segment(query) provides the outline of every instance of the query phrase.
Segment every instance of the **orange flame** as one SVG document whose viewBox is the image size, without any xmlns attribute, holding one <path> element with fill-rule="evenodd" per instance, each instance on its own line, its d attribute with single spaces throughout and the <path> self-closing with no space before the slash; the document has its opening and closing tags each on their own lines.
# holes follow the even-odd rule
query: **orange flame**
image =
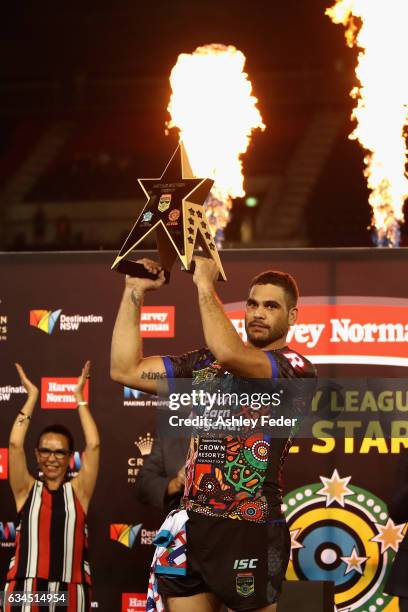
<svg viewBox="0 0 408 612">
<path fill-rule="evenodd" d="M 358 140 L 368 153 L 364 160 L 366 167 L 364 172 L 370 191 L 369 202 L 373 209 L 372 224 L 377 230 L 379 239 L 385 238 L 390 246 L 396 246 L 399 238 L 399 222 L 403 222 L 403 204 L 408 195 L 408 183 L 405 171 L 407 152 L 404 129 L 408 122 L 408 82 L 405 66 L 408 50 L 408 39 L 406 29 L 408 21 L 408 0 L 337 0 L 335 5 L 325 11 L 335 24 L 343 24 L 346 28 L 345 36 L 349 47 L 356 46 L 360 49 L 356 74 L 360 84 L 349 93 L 357 102 L 351 117 L 358 122 L 350 138 Z"/>
<path fill-rule="evenodd" d="M 244 190 L 241 155 L 247 151 L 253 129 L 265 129 L 260 113 L 256 106 L 257 100 L 252 94 L 252 85 L 243 69 L 245 62 L 245 55 L 233 46 L 213 44 L 199 47 L 191 54 L 181 54 L 171 72 L 170 80 L 172 91 L 168 109 L 171 118 L 167 124 L 168 128 L 178 127 L 180 134 L 180 139 L 184 142 L 192 169 L 196 176 L 212 178 L 215 182 L 207 205 L 207 215 L 213 231 L 222 230 L 228 222 L 232 198 L 245 196 Z"/>
</svg>

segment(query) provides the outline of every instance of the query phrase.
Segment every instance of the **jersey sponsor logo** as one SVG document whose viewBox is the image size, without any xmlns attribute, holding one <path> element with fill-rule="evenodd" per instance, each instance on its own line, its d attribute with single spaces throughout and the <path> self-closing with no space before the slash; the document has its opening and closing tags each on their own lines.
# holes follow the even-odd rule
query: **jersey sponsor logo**
<svg viewBox="0 0 408 612">
<path fill-rule="evenodd" d="M 142 527 L 142 524 L 136 524 L 132 525 L 126 524 L 110 524 L 110 539 L 119 543 L 128 548 L 132 548 L 136 540 L 136 538 Z"/>
<path fill-rule="evenodd" d="M 401 366 L 408 367 L 408 300 L 400 298 L 372 297 L 324 296 L 322 297 L 307 297 L 300 300 L 298 323 L 290 327 L 287 337 L 287 342 L 294 351 L 298 351 L 314 364 L 359 364 Z M 225 309 L 236 330 L 244 341 L 247 339 L 245 328 L 245 306 L 242 302 L 227 304 Z M 295 367 L 302 368 L 299 360 Z"/>
<path fill-rule="evenodd" d="M 257 563 L 259 560 L 258 558 L 254 558 L 252 559 L 238 559 L 234 561 L 233 569 L 254 569 L 257 567 Z"/>
<path fill-rule="evenodd" d="M 284 356 L 289 360 L 293 368 L 298 369 L 303 369 L 305 365 L 305 361 L 301 357 L 301 356 L 296 353 L 288 352 L 283 352 Z"/>
<path fill-rule="evenodd" d="M 9 548 L 15 546 L 16 532 L 15 526 L 14 522 L 0 522 L 0 548 Z"/>
<path fill-rule="evenodd" d="M 141 315 L 140 331 L 143 338 L 164 338 L 162 337 L 173 338 L 175 335 L 175 306 L 146 306 L 142 308 Z"/>
<path fill-rule="evenodd" d="M 146 608 L 146 604 L 147 596 L 145 593 L 122 593 L 122 612 L 145 612 Z"/>
<path fill-rule="evenodd" d="M 57 322 L 59 321 L 59 329 L 63 331 L 77 331 L 82 324 L 88 324 L 103 323 L 103 316 L 91 314 L 83 315 L 78 314 L 72 315 L 66 315 L 62 314 L 62 308 L 54 311 L 41 309 L 36 309 L 34 310 L 30 310 L 29 317 L 29 324 L 49 335 L 51 335 L 57 326 Z"/>
<path fill-rule="evenodd" d="M 239 573 L 236 577 L 236 592 L 243 597 L 247 597 L 252 595 L 255 591 L 255 584 L 254 575 L 251 573 Z"/>
<path fill-rule="evenodd" d="M 7 479 L 8 477 L 8 449 L 6 448 L 0 448 L 0 480 L 3 479 Z"/>
<path fill-rule="evenodd" d="M 73 393 L 78 379 L 74 377 L 67 378 L 43 377 L 41 380 L 41 409 L 77 409 L 77 403 Z M 85 401 L 87 401 L 89 396 L 89 381 L 86 381 L 83 392 Z"/>
</svg>

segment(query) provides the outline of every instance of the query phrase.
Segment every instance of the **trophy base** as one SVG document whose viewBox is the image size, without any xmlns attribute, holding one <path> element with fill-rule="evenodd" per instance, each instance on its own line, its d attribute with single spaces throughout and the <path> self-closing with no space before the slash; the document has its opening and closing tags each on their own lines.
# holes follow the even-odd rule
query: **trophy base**
<svg viewBox="0 0 408 612">
<path fill-rule="evenodd" d="M 114 268 L 117 272 L 128 275 L 133 277 L 142 278 L 146 278 L 156 280 L 158 276 L 156 273 L 151 273 L 141 264 L 131 260 L 121 260 L 118 265 Z M 169 281 L 170 277 L 170 271 L 164 269 L 165 281 L 166 285 Z"/>
</svg>

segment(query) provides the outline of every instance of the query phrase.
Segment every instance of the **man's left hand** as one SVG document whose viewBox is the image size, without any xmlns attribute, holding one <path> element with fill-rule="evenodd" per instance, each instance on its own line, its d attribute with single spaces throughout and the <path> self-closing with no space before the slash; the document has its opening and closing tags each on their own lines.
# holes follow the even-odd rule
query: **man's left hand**
<svg viewBox="0 0 408 612">
<path fill-rule="evenodd" d="M 195 263 L 195 269 L 193 277 L 193 280 L 197 287 L 205 287 L 212 288 L 219 275 L 219 269 L 214 260 L 209 258 L 196 256 L 192 259 Z"/>
</svg>

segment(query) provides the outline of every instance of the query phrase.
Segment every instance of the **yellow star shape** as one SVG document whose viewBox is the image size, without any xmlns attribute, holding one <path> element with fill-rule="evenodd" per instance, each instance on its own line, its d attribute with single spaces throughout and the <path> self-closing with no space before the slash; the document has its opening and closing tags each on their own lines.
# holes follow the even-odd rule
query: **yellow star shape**
<svg viewBox="0 0 408 612">
<path fill-rule="evenodd" d="M 381 555 L 389 548 L 397 552 L 399 544 L 402 540 L 404 536 L 403 533 L 404 525 L 395 525 L 395 524 L 390 517 L 385 525 L 375 524 L 378 532 L 377 535 L 372 538 L 371 537 L 371 541 L 381 543 Z"/>
<path fill-rule="evenodd" d="M 347 564 L 346 571 L 345 569 L 344 575 L 345 575 L 352 571 L 356 571 L 363 576 L 363 570 L 361 566 L 364 562 L 368 560 L 369 557 L 362 557 L 358 556 L 357 551 L 355 547 L 353 547 L 350 557 L 339 557 L 343 562 Z"/>
<path fill-rule="evenodd" d="M 335 501 L 339 503 L 343 508 L 345 504 L 344 499 L 346 496 L 355 494 L 347 486 L 352 476 L 341 478 L 336 468 L 329 479 L 320 475 L 320 479 L 325 486 L 316 493 L 326 497 L 326 507 L 330 506 Z"/>
</svg>

